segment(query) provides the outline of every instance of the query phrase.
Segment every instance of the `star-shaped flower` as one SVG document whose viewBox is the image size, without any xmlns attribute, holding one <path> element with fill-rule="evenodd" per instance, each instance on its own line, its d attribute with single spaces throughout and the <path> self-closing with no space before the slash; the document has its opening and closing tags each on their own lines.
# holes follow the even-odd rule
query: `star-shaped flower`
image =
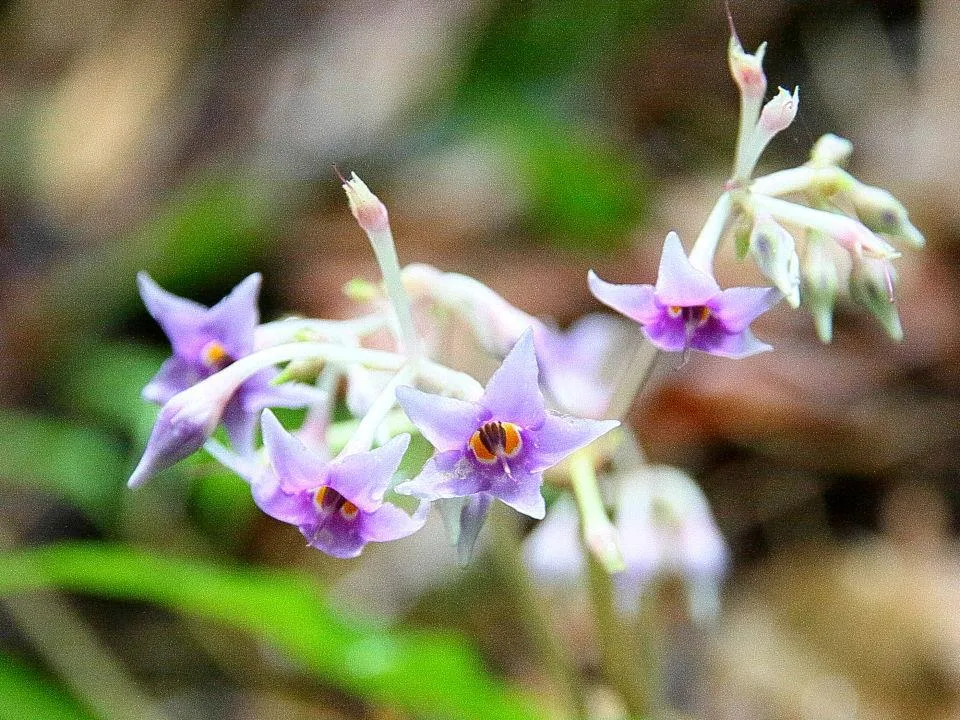
<svg viewBox="0 0 960 720">
<path fill-rule="evenodd" d="M 145 387 L 142 394 L 145 399 L 163 405 L 177 394 L 230 365 L 234 361 L 251 353 L 254 348 L 254 332 L 259 322 L 257 303 L 261 280 L 260 274 L 251 274 L 213 307 L 208 308 L 191 300 L 176 296 L 162 289 L 146 273 L 142 272 L 137 277 L 141 296 L 147 309 L 168 336 L 174 355 L 164 362 L 156 376 Z M 269 369 L 256 374 L 244 383 L 225 406 L 222 421 L 235 447 L 246 449 L 252 446 L 257 414 L 266 407 L 302 407 L 318 400 L 318 394 L 312 387 L 295 383 L 271 385 L 270 381 L 276 374 L 276 370 Z"/>
<path fill-rule="evenodd" d="M 429 503 L 424 500 L 412 516 L 384 500 L 384 496 L 409 444 L 409 434 L 397 436 L 381 447 L 371 451 L 355 453 L 330 460 L 323 454 L 309 449 L 298 439 L 282 427 L 271 411 L 262 414 L 262 428 L 268 463 L 267 469 L 250 479 L 254 500 L 265 513 L 281 521 L 296 525 L 312 546 L 334 557 L 349 558 L 358 556 L 368 541 L 381 542 L 402 538 L 420 529 L 425 521 Z"/>
<path fill-rule="evenodd" d="M 408 416 L 437 451 L 416 478 L 397 487 L 397 492 L 414 495 L 429 500 L 474 496 L 485 499 L 477 503 L 482 515 L 491 496 L 536 519 L 545 515 L 545 503 L 540 491 L 544 471 L 618 425 L 616 421 L 589 420 L 558 415 L 547 411 L 538 384 L 538 370 L 532 332 L 528 330 L 520 338 L 491 379 L 477 403 L 424 393 L 409 387 L 397 388 L 397 399 Z"/>
<path fill-rule="evenodd" d="M 781 293 L 773 288 L 739 287 L 722 290 L 714 278 L 691 264 L 676 233 L 671 232 L 665 240 L 656 285 L 618 285 L 605 282 L 591 271 L 588 278 L 591 290 L 597 298 L 612 308 L 641 324 L 645 336 L 659 349 L 670 352 L 686 351 L 692 349 L 724 357 L 740 358 L 773 349 L 770 345 L 757 340 L 749 329 L 750 322 L 782 299 Z"/>
</svg>

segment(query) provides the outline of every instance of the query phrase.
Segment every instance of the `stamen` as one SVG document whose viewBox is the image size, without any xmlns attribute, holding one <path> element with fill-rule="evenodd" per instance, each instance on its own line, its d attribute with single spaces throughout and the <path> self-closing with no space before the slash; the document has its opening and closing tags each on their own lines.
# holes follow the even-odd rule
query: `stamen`
<svg viewBox="0 0 960 720">
<path fill-rule="evenodd" d="M 203 347 L 200 354 L 203 363 L 208 367 L 215 370 L 222 369 L 231 363 L 232 359 L 223 344 L 216 340 L 212 340 Z"/>
<path fill-rule="evenodd" d="M 682 313 L 683 309 L 681 306 L 668 306 L 668 312 L 671 317 L 674 318 L 680 317 Z"/>
<path fill-rule="evenodd" d="M 354 519 L 358 513 L 358 507 L 349 501 L 344 500 L 344 501 L 340 509 L 341 514 L 345 519 L 350 520 Z"/>
<path fill-rule="evenodd" d="M 518 426 L 509 422 L 491 421 L 486 423 L 473 433 L 468 443 L 469 447 L 477 459 L 484 464 L 494 464 L 499 459 L 514 457 L 520 450 L 522 446 L 522 437 Z M 504 469 L 509 475 L 509 467 Z"/>
</svg>

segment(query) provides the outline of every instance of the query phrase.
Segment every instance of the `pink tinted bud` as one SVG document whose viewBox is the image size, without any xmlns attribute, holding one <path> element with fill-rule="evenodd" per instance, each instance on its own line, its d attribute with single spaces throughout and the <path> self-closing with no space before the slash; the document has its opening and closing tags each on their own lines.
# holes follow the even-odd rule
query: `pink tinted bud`
<svg viewBox="0 0 960 720">
<path fill-rule="evenodd" d="M 352 173 L 349 179 L 343 182 L 342 186 L 346 193 L 351 211 L 363 230 L 368 233 L 380 233 L 389 229 L 389 223 L 387 210 L 384 204 L 372 193 L 368 187 L 356 174 Z"/>
<path fill-rule="evenodd" d="M 765 104 L 761 112 L 758 124 L 763 133 L 771 137 L 785 129 L 792 123 L 797 113 L 799 101 L 798 88 L 795 89 L 792 95 L 788 91 L 781 87 L 777 95 Z"/>
<path fill-rule="evenodd" d="M 734 80 L 743 96 L 761 101 L 766 91 L 767 80 L 762 67 L 762 63 L 766 48 L 766 42 L 762 43 L 754 54 L 747 53 L 742 47 L 736 34 L 732 34 L 728 48 L 728 61 L 730 70 Z"/>
</svg>

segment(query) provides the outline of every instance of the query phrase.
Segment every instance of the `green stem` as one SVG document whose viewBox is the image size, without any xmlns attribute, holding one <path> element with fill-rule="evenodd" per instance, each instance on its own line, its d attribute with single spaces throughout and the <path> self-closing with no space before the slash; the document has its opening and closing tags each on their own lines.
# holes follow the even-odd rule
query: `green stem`
<svg viewBox="0 0 960 720">
<path fill-rule="evenodd" d="M 569 461 L 571 481 L 580 514 L 583 544 L 609 574 L 624 570 L 624 561 L 619 548 L 617 531 L 608 516 L 598 487 L 595 469 L 596 457 L 588 450 L 583 450 L 574 454 Z"/>
<path fill-rule="evenodd" d="M 503 511 L 503 507 L 494 507 L 490 519 L 494 530 L 491 534 L 491 548 L 501 568 L 505 581 L 510 583 L 510 590 L 516 603 L 523 626 L 548 672 L 559 695 L 564 698 L 569 717 L 584 719 L 589 717 L 581 681 L 574 665 L 558 638 L 550 620 L 551 615 L 550 608 L 543 603 L 531 579 L 520 549 L 520 537 L 515 519 Z"/>
</svg>

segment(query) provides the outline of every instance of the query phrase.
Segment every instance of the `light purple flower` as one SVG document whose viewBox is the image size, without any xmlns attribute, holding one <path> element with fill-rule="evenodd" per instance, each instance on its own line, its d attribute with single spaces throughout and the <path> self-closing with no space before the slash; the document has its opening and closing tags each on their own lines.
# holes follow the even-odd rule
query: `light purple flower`
<svg viewBox="0 0 960 720">
<path fill-rule="evenodd" d="M 537 519 L 545 515 L 545 503 L 540 491 L 544 471 L 618 425 L 617 421 L 597 421 L 557 415 L 547 411 L 538 384 L 538 371 L 532 332 L 528 330 L 520 338 L 491 379 L 479 401 L 473 402 L 428 394 L 408 387 L 397 388 L 397 399 L 408 416 L 437 450 L 417 478 L 398 486 L 397 491 L 430 500 L 470 497 L 463 511 L 466 517 L 479 516 L 466 530 L 478 529 L 491 495 L 521 512 Z"/>
<path fill-rule="evenodd" d="M 173 353 L 142 391 L 145 399 L 163 405 L 176 395 L 228 366 L 234 361 L 251 353 L 254 346 L 254 332 L 259 322 L 257 302 L 261 281 L 260 274 L 251 274 L 213 307 L 208 308 L 191 300 L 176 296 L 162 289 L 146 273 L 140 272 L 137 278 L 141 296 L 148 310 L 167 335 L 172 345 Z M 241 449 L 252 448 L 257 414 L 266 407 L 302 407 L 318 400 L 317 392 L 311 387 L 295 383 L 286 383 L 274 386 L 270 382 L 277 372 L 268 368 L 245 381 L 222 410 L 222 421 L 234 446 Z"/>
<path fill-rule="evenodd" d="M 424 500 L 412 516 L 390 503 L 384 501 L 384 496 L 409 444 L 409 435 L 399 435 L 375 450 L 347 455 L 330 460 L 321 452 L 308 449 L 302 442 L 282 427 L 271 411 L 262 414 L 262 428 L 268 464 L 263 471 L 250 479 L 255 502 L 267 514 L 281 521 L 296 525 L 312 546 L 334 557 L 347 558 L 357 557 L 368 542 L 384 542 L 408 536 L 423 526 L 429 506 Z"/>
<path fill-rule="evenodd" d="M 772 349 L 771 345 L 758 341 L 749 329 L 750 322 L 783 298 L 780 292 L 773 288 L 739 287 L 722 290 L 712 276 L 695 268 L 690 262 L 676 233 L 671 232 L 666 239 L 662 253 L 656 285 L 618 285 L 605 282 L 591 271 L 588 277 L 591 290 L 598 299 L 614 309 L 641 324 L 645 336 L 659 349 L 670 352 L 679 352 L 693 349 L 724 357 L 741 358 Z"/>
</svg>

